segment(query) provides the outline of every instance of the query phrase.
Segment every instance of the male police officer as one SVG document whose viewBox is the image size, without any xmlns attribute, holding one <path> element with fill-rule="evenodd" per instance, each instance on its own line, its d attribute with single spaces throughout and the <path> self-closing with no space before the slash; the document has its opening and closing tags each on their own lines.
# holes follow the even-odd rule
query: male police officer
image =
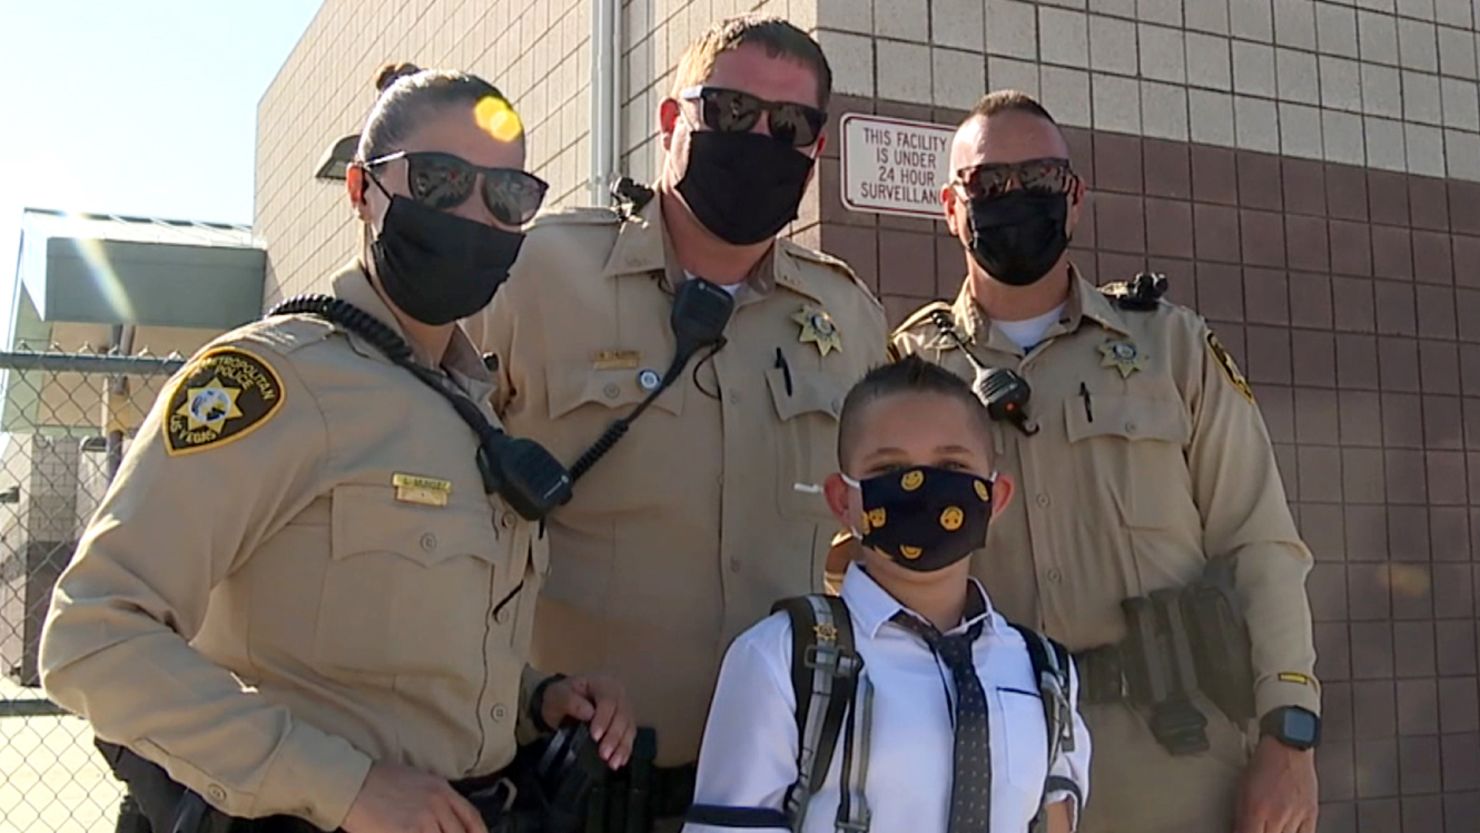
<svg viewBox="0 0 1480 833">
<path fill-rule="evenodd" d="M 552 570 L 537 613 L 535 657 L 544 665 L 601 668 L 626 680 L 640 721 L 657 729 L 656 816 L 678 816 L 687 804 L 709 697 L 727 641 L 766 613 L 775 599 L 820 589 L 824 553 L 835 526 L 818 485 L 832 469 L 838 415 L 844 393 L 869 367 L 884 361 L 887 329 L 882 308 L 844 262 L 776 237 L 795 215 L 821 149 L 832 73 L 817 43 L 784 19 L 745 17 L 714 24 L 684 55 L 659 115 L 665 160 L 653 194 L 639 196 L 623 209 L 587 209 L 545 216 L 531 227 L 510 281 L 484 315 L 466 324 L 499 368 L 496 408 L 513 432 L 536 439 L 568 462 L 579 458 L 609 426 L 656 392 L 656 399 L 576 486 L 576 497 L 550 520 Z M 734 309 L 722 337 L 678 369 L 672 315 L 686 311 L 674 296 L 705 287 Z"/>
<path fill-rule="evenodd" d="M 1051 116 L 1029 97 L 1006 91 L 986 96 L 959 129 L 952 149 L 953 180 L 941 191 L 948 228 L 965 245 L 968 275 L 954 304 L 937 303 L 915 313 L 892 336 L 898 354 L 922 354 L 973 380 L 995 416 L 1000 468 L 1016 478 L 1024 495 L 996 523 L 973 567 L 1008 617 L 1039 626 L 1080 654 L 1083 708 L 1097 747 L 1092 773 L 1098 787 L 1083 820 L 1086 832 L 1220 831 L 1298 833 L 1314 830 L 1317 804 L 1313 756 L 1319 700 L 1305 578 L 1312 561 L 1292 522 L 1266 430 L 1247 381 L 1200 317 L 1162 300 L 1150 275 L 1103 293 L 1076 274 L 1064 251 L 1084 203 L 1085 187 L 1069 168 L 1067 146 Z M 1209 562 L 1233 569 L 1229 598 L 1200 581 Z M 1233 682 L 1218 678 L 1251 643 L 1252 671 Z M 1249 762 L 1241 722 L 1261 716 L 1262 738 Z M 1249 630 L 1232 637 L 1215 619 L 1236 606 Z"/>
</svg>

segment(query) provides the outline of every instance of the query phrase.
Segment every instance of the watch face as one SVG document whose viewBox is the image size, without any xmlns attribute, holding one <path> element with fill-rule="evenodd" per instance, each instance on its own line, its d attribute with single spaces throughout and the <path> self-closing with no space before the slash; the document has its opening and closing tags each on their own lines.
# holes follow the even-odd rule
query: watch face
<svg viewBox="0 0 1480 833">
<path fill-rule="evenodd" d="M 1283 710 L 1279 735 L 1281 739 L 1289 743 L 1303 747 L 1313 746 L 1317 742 L 1319 733 L 1319 718 L 1311 712 L 1301 708 L 1288 708 Z"/>
</svg>

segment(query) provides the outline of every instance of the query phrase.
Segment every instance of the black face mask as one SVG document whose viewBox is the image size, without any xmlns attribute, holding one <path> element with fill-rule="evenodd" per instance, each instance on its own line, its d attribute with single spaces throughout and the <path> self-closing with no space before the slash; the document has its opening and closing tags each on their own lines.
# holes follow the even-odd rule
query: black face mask
<svg viewBox="0 0 1480 833">
<path fill-rule="evenodd" d="M 510 232 L 440 211 L 399 195 L 390 195 L 390 204 L 379 234 L 370 246 L 377 277 L 390 300 L 410 317 L 429 325 L 443 325 L 473 315 L 485 307 L 506 278 L 524 240 L 523 233 Z"/>
<path fill-rule="evenodd" d="M 773 237 L 796 216 L 814 160 L 789 145 L 763 134 L 696 131 L 691 133 L 687 169 L 676 188 L 695 216 L 711 233 L 733 245 L 751 245 Z"/>
<path fill-rule="evenodd" d="M 980 266 L 993 278 L 1012 286 L 1028 286 L 1041 279 L 1056 264 L 1068 245 L 1067 224 L 1068 196 L 1063 194 L 1033 194 L 1020 189 L 994 198 L 972 201 L 968 207 L 971 236 L 970 251 Z"/>
<path fill-rule="evenodd" d="M 844 476 L 844 481 L 861 490 L 864 514 L 860 543 L 887 555 L 895 562 L 908 569 L 921 572 L 935 571 L 954 564 L 984 545 L 992 509 L 992 486 L 996 477 L 985 479 L 970 473 L 930 467 L 913 467 L 876 476 L 860 482 Z"/>
</svg>

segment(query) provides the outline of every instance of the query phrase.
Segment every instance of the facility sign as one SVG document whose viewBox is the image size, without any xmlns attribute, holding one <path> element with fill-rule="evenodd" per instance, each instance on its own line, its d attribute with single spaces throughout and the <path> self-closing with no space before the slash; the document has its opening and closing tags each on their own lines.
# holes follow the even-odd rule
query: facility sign
<svg viewBox="0 0 1480 833">
<path fill-rule="evenodd" d="M 941 217 L 940 189 L 950 178 L 949 166 L 950 146 L 956 128 L 937 124 L 852 113 L 841 119 L 842 202 L 848 210 L 894 215 L 937 219 Z"/>
</svg>

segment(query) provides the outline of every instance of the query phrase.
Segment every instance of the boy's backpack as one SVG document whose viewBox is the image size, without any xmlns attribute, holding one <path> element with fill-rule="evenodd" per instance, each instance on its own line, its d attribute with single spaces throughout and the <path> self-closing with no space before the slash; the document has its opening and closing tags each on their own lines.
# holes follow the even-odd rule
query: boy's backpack
<svg viewBox="0 0 1480 833">
<path fill-rule="evenodd" d="M 868 828 L 869 814 L 863 791 L 867 773 L 869 725 L 872 717 L 872 692 L 867 678 L 861 677 L 863 663 L 856 651 L 849 612 L 841 597 L 813 594 L 781 600 L 772 609 L 786 612 L 790 620 L 793 642 L 791 677 L 795 695 L 798 736 L 798 778 L 788 790 L 783 804 L 787 828 L 800 832 L 811 796 L 823 786 L 840 733 L 844 738 L 837 828 L 840 833 L 861 833 Z M 1080 789 L 1072 782 L 1052 774 L 1053 763 L 1062 751 L 1073 751 L 1074 733 L 1070 703 L 1070 655 L 1062 645 L 1031 629 L 1010 622 L 1024 639 L 1044 709 L 1048 752 L 1048 775 L 1040 802 L 1052 791 L 1067 790 L 1078 797 Z M 1029 830 L 1040 831 L 1045 827 L 1045 809 L 1042 805 Z"/>
</svg>

